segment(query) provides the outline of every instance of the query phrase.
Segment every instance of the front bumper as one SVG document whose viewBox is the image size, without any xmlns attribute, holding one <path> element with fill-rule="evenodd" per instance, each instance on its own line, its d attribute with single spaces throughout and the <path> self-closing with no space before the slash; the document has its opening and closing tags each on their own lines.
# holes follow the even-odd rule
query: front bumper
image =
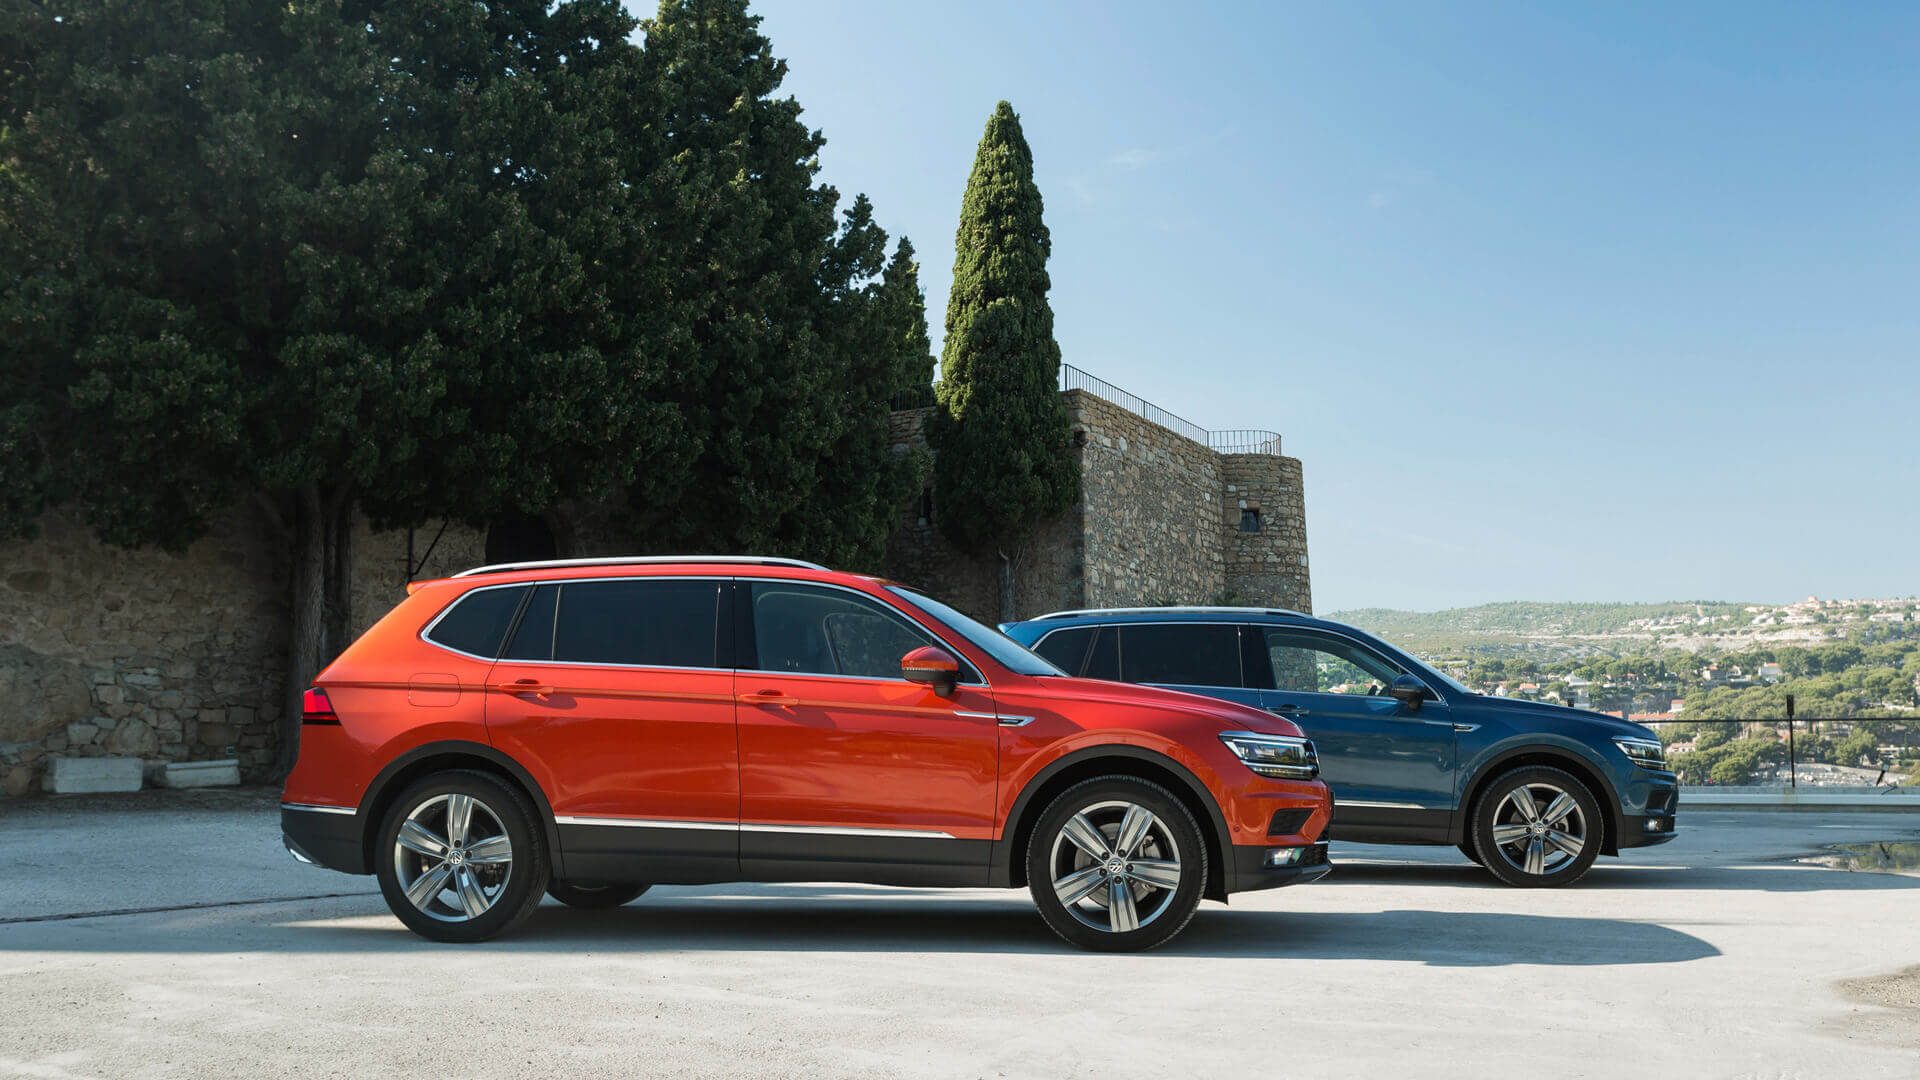
<svg viewBox="0 0 1920 1080">
<path fill-rule="evenodd" d="M 1323 839 L 1310 845 L 1234 845 L 1232 849 L 1234 864 L 1234 892 L 1255 891 L 1311 882 L 1325 876 L 1332 868 L 1328 853 L 1328 842 Z M 1269 853 L 1289 847 L 1299 847 L 1303 852 L 1298 862 L 1283 866 L 1269 866 Z"/>
<path fill-rule="evenodd" d="M 1623 849 L 1657 845 L 1671 841 L 1677 834 L 1678 789 L 1674 786 L 1659 785 L 1654 787 L 1645 794 L 1643 804 L 1622 815 L 1617 847 Z"/>
<path fill-rule="evenodd" d="M 292 857 L 301 862 L 352 874 L 368 874 L 362 843 L 362 834 L 358 814 L 351 809 L 283 803 L 281 809 L 283 843 Z"/>
</svg>

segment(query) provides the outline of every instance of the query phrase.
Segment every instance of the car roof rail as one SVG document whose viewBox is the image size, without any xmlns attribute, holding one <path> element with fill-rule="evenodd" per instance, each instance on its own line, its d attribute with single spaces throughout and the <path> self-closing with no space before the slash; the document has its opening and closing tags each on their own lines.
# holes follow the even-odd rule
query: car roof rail
<svg viewBox="0 0 1920 1080">
<path fill-rule="evenodd" d="M 1291 609 L 1258 607 L 1219 606 L 1213 605 L 1166 605 L 1162 606 L 1092 608 L 1057 611 L 1033 617 L 1030 621 L 1035 621 L 1091 615 L 1155 613 L 1164 612 L 1266 614 L 1312 618 L 1311 614 Z"/>
<path fill-rule="evenodd" d="M 622 556 L 513 562 L 476 567 L 452 574 L 453 579 L 487 574 L 539 569 L 634 565 L 706 564 L 742 564 L 789 567 L 825 571 L 830 568 L 812 562 L 790 558 L 748 555 L 672 555 L 668 556 Z"/>
</svg>

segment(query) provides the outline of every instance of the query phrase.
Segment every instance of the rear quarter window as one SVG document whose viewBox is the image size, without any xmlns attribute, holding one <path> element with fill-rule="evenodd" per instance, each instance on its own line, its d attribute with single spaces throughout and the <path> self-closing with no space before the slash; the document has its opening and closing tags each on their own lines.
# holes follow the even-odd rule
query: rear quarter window
<svg viewBox="0 0 1920 1080">
<path fill-rule="evenodd" d="M 464 653 L 487 658 L 497 657 L 503 639 L 527 591 L 525 586 L 474 590 L 461 597 L 429 627 L 425 634 L 426 639 L 438 645 Z"/>
<path fill-rule="evenodd" d="M 1142 624 L 1121 626 L 1120 659 L 1125 682 L 1241 688 L 1239 629 L 1233 624 L 1206 623 L 1202 624 Z"/>
</svg>

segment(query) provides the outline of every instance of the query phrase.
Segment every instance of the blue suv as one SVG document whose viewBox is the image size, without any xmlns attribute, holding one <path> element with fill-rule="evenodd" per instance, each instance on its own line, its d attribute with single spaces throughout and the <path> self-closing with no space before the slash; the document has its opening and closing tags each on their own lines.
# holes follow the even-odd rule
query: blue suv
<svg viewBox="0 0 1920 1080">
<path fill-rule="evenodd" d="M 1269 710 L 1300 725 L 1317 746 L 1322 777 L 1334 789 L 1338 838 L 1373 843 L 1453 845 L 1509 885 L 1557 887 L 1578 880 L 1601 854 L 1665 842 L 1674 836 L 1678 785 L 1654 731 L 1596 712 L 1478 694 L 1406 653 L 1354 627 L 1282 609 L 1155 607 L 1057 612 L 1001 628 L 1072 675 L 1149 684 L 1222 698 Z"/>
</svg>

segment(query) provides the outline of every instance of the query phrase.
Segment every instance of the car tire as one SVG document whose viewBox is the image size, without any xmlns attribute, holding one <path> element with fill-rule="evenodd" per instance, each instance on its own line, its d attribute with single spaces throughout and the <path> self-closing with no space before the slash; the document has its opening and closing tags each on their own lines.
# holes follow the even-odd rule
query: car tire
<svg viewBox="0 0 1920 1080">
<path fill-rule="evenodd" d="M 1056 797 L 1040 815 L 1029 838 L 1026 863 L 1029 886 L 1042 918 L 1063 940 L 1087 950 L 1119 952 L 1140 951 L 1162 945 L 1184 930 L 1200 902 L 1208 876 L 1208 843 L 1187 807 L 1163 786 L 1134 776 L 1110 775 L 1079 782 Z"/>
<path fill-rule="evenodd" d="M 1466 840 L 1457 845 L 1459 851 L 1477 865 L 1484 865 L 1479 854 L 1471 840 Z"/>
<path fill-rule="evenodd" d="M 1551 766 L 1526 766 L 1504 773 L 1487 786 L 1477 799 L 1471 817 L 1471 841 L 1479 855 L 1479 863 L 1507 885 L 1532 888 L 1571 885 L 1588 871 L 1601 851 L 1605 828 L 1600 804 L 1588 786 L 1572 774 Z"/>
<path fill-rule="evenodd" d="M 584 909 L 607 909 L 622 906 L 650 889 L 650 884 L 623 882 L 604 883 L 563 881 L 554 879 L 549 881 L 546 892 L 555 900 L 572 907 Z"/>
<path fill-rule="evenodd" d="M 538 904 L 549 882 L 550 866 L 546 837 L 535 809 L 523 791 L 493 775 L 468 769 L 434 773 L 411 784 L 394 800 L 382 820 L 374 854 L 375 874 L 390 909 L 408 928 L 423 937 L 440 942 L 477 942 L 503 934 L 524 922 Z"/>
</svg>

